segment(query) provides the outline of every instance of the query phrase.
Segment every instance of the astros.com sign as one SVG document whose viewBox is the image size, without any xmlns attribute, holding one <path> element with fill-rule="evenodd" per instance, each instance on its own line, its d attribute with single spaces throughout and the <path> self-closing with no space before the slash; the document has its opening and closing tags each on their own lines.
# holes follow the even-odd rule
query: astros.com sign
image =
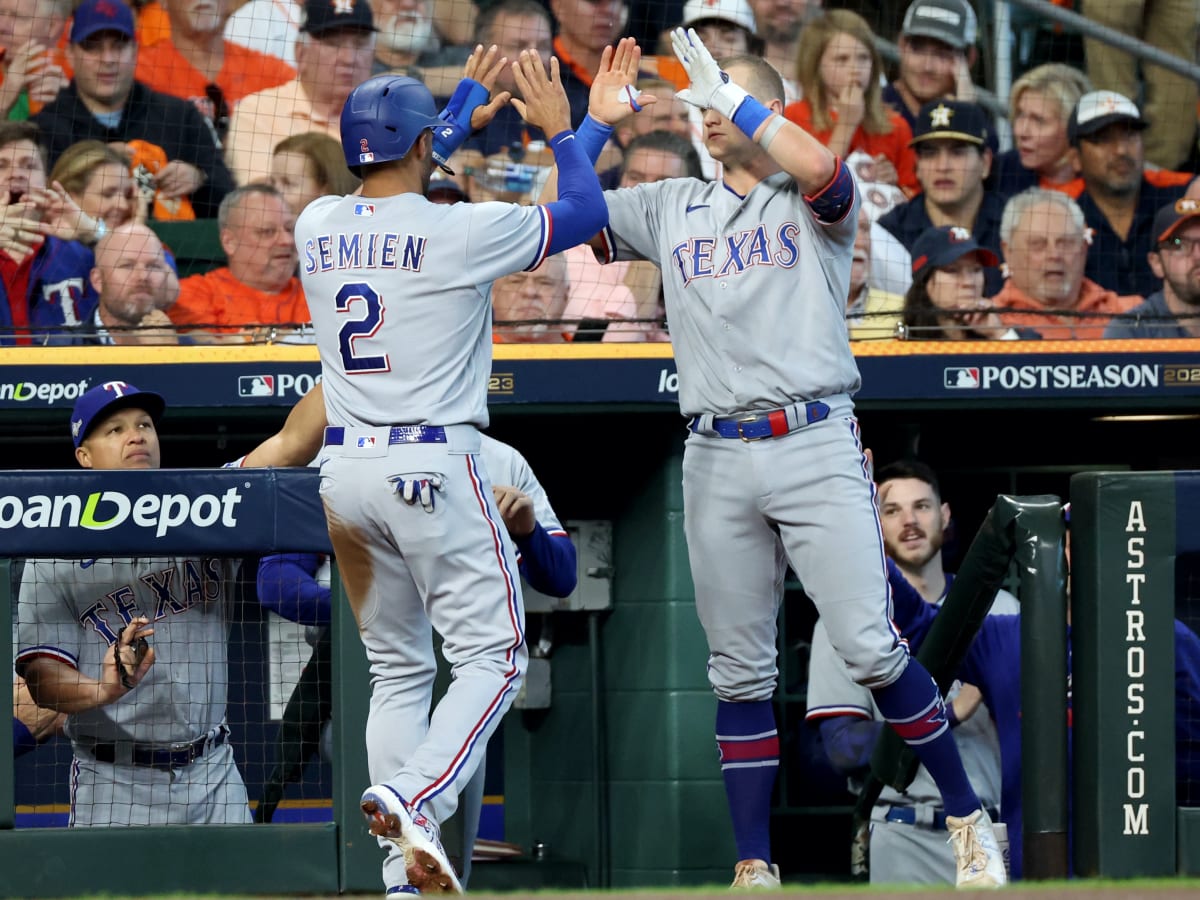
<svg viewBox="0 0 1200 900">
<path fill-rule="evenodd" d="M 146 493 L 134 496 L 115 490 L 96 491 L 86 494 L 37 494 L 29 496 L 0 495 L 0 529 L 85 529 L 91 531 L 108 531 L 128 522 L 159 537 L 180 526 L 233 528 L 237 526 L 236 508 L 243 498 L 238 488 L 230 487 L 223 494 L 203 493 L 191 496 L 179 493 L 165 494 Z"/>
</svg>

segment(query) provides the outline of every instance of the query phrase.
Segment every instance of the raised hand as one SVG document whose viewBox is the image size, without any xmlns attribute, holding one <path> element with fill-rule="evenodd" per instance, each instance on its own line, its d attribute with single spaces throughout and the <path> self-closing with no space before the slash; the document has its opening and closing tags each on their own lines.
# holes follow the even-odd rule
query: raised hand
<svg viewBox="0 0 1200 900">
<path fill-rule="evenodd" d="M 30 190 L 25 199 L 40 211 L 39 229 L 41 234 L 56 237 L 63 240 L 76 240 L 88 243 L 94 242 L 98 225 L 95 219 L 84 212 L 57 180 L 47 188 Z"/>
<path fill-rule="evenodd" d="M 862 122 L 865 115 L 865 95 L 863 90 L 858 84 L 849 84 L 838 95 L 832 98 L 830 105 L 837 114 L 837 124 L 853 132 Z"/>
<path fill-rule="evenodd" d="M 715 109 L 722 114 L 727 115 L 715 102 L 720 89 L 729 83 L 728 75 L 723 72 L 694 29 L 678 27 L 671 33 L 672 49 L 689 76 L 689 87 L 675 95 L 685 102 L 703 109 Z"/>
<path fill-rule="evenodd" d="M 470 114 L 470 127 L 472 131 L 481 129 L 490 123 L 499 110 L 511 100 L 511 92 L 507 91 L 492 94 L 498 77 L 503 70 L 508 61 L 507 57 L 498 55 L 498 49 L 494 44 L 485 51 L 481 43 L 475 49 L 464 66 L 464 78 L 471 79 L 483 85 L 491 96 L 489 101 L 474 108 Z"/>
<path fill-rule="evenodd" d="M 35 203 L 23 199 L 0 208 L 0 250 L 6 254 L 15 262 L 20 263 L 40 246 L 43 240 L 39 209 Z"/>
<path fill-rule="evenodd" d="M 588 111 L 591 116 L 607 125 L 614 126 L 627 117 L 656 102 L 658 98 L 651 94 L 638 92 L 635 87 L 641 58 L 641 50 L 634 38 L 624 38 L 618 42 L 616 48 L 607 47 L 603 50 L 599 69 L 595 76 L 590 90 Z"/>
<path fill-rule="evenodd" d="M 523 50 L 518 60 L 512 64 L 514 79 L 524 99 L 513 97 L 510 101 L 525 121 L 538 128 L 549 138 L 571 128 L 569 104 L 561 82 L 559 62 L 556 57 L 551 57 L 548 76 L 539 54 L 530 50 Z"/>
</svg>

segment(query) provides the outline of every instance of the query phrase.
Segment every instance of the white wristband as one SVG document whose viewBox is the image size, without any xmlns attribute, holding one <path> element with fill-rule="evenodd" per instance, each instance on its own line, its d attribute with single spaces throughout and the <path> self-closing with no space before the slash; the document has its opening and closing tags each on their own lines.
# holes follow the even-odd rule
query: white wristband
<svg viewBox="0 0 1200 900">
<path fill-rule="evenodd" d="M 766 124 L 758 141 L 759 145 L 765 150 L 769 150 L 769 146 L 777 134 L 784 125 L 785 119 L 782 115 L 777 114 Z"/>
</svg>

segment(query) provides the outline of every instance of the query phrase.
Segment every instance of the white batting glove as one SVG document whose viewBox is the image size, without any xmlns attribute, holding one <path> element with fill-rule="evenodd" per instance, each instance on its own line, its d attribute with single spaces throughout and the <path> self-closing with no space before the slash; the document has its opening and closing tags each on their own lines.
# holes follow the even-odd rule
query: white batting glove
<svg viewBox="0 0 1200 900">
<path fill-rule="evenodd" d="M 426 512 L 433 513 L 435 505 L 435 491 L 441 491 L 443 486 L 443 480 L 442 476 L 430 473 L 425 477 L 414 477 L 394 476 L 388 480 L 392 482 L 395 490 L 408 505 L 415 505 L 419 503 Z"/>
<path fill-rule="evenodd" d="M 676 27 L 671 37 L 674 52 L 689 76 L 690 88 L 675 93 L 678 98 L 691 105 L 704 109 L 712 109 L 731 121 L 736 111 L 748 95 L 747 91 L 729 81 L 729 76 L 719 66 L 693 28 Z"/>
</svg>

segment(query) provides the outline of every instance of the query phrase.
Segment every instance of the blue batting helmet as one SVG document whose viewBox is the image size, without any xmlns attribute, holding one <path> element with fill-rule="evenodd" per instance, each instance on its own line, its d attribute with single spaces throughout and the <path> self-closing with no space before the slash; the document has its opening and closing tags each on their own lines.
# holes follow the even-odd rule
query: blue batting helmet
<svg viewBox="0 0 1200 900">
<path fill-rule="evenodd" d="M 347 99 L 341 115 L 340 126 L 343 149 L 347 164 L 354 173 L 363 165 L 400 159 L 406 156 L 422 132 L 441 125 L 433 96 L 423 83 L 411 77 L 380 74 L 355 87 Z"/>
</svg>

